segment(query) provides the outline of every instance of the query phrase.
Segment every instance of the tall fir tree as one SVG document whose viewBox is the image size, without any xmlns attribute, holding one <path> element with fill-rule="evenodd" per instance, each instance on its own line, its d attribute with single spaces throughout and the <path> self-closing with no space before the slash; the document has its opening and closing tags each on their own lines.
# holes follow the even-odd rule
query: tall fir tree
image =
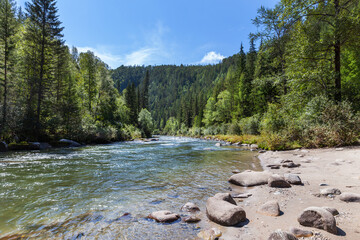
<svg viewBox="0 0 360 240">
<path fill-rule="evenodd" d="M 35 130 L 34 134 L 39 138 L 41 136 L 43 128 L 42 110 L 44 100 L 46 97 L 47 92 L 51 87 L 54 76 L 53 73 L 53 58 L 54 52 L 59 43 L 63 45 L 62 35 L 63 28 L 57 14 L 58 11 L 55 0 L 34 0 L 26 3 L 26 9 L 29 20 L 26 31 L 25 38 L 30 43 L 29 47 L 35 48 L 37 53 L 35 60 L 36 67 L 33 73 L 33 77 L 35 85 L 36 103 L 35 126 Z"/>
<path fill-rule="evenodd" d="M 150 76 L 149 72 L 147 69 L 146 74 L 143 82 L 143 86 L 141 98 L 141 108 L 144 109 L 148 109 L 149 101 L 149 92 Z"/>
<path fill-rule="evenodd" d="M 2 88 L 2 116 L 0 122 L 0 139 L 8 128 L 7 119 L 8 119 L 9 97 L 13 79 L 14 81 L 15 72 L 14 68 L 15 64 L 15 46 L 16 42 L 15 37 L 17 29 L 16 12 L 16 5 L 14 0 L 0 0 L 0 49 L 1 57 L 0 68 L 1 72 L 0 79 L 0 85 Z"/>
</svg>

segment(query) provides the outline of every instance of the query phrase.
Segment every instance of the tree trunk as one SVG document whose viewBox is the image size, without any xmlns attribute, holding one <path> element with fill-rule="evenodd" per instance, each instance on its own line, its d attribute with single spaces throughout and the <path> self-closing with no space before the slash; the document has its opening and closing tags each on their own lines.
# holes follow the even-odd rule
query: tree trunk
<svg viewBox="0 0 360 240">
<path fill-rule="evenodd" d="M 337 102 L 341 102 L 342 98 L 341 91 L 341 44 L 339 34 L 339 28 L 342 26 L 339 26 L 338 20 L 338 16 L 340 12 L 339 0 L 334 0 L 335 14 L 335 22 L 336 20 L 335 27 L 335 35 L 334 56 L 335 76 L 335 99 Z"/>
</svg>

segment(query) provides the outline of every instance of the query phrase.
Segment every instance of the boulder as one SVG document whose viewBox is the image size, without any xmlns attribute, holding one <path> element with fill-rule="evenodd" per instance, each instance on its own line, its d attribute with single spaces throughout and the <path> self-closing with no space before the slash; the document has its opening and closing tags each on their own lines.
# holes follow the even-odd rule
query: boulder
<svg viewBox="0 0 360 240">
<path fill-rule="evenodd" d="M 169 222 L 173 222 L 179 219 L 180 217 L 179 215 L 166 210 L 162 210 L 164 211 L 159 211 L 151 213 L 148 217 L 148 218 L 153 219 L 158 222 L 165 223 Z"/>
<path fill-rule="evenodd" d="M 200 211 L 200 209 L 196 204 L 189 202 L 187 203 L 186 204 L 182 206 L 181 211 L 188 212 L 193 212 Z"/>
<path fill-rule="evenodd" d="M 221 147 L 223 145 L 220 143 L 216 143 L 215 146 L 217 147 Z"/>
<path fill-rule="evenodd" d="M 214 222 L 224 226 L 233 226 L 238 224 L 246 220 L 246 214 L 244 210 L 236 204 L 236 203 L 229 193 L 217 193 L 214 197 L 210 197 L 207 201 L 206 206 L 206 213 L 209 219 Z"/>
<path fill-rule="evenodd" d="M 231 173 L 236 174 L 241 173 L 241 171 L 237 169 L 231 171 L 233 172 Z"/>
<path fill-rule="evenodd" d="M 293 162 L 287 162 L 289 163 L 284 163 L 283 162 L 282 167 L 287 168 L 296 168 L 301 166 L 301 164 L 296 164 Z"/>
<path fill-rule="evenodd" d="M 302 183 L 301 179 L 298 175 L 294 174 L 284 174 L 285 181 L 286 181 L 291 184 L 294 185 L 302 185 Z"/>
<path fill-rule="evenodd" d="M 7 146 L 6 142 L 0 142 L 0 152 L 4 152 L 8 151 L 8 144 Z"/>
<path fill-rule="evenodd" d="M 68 147 L 80 147 L 81 145 L 81 144 L 72 140 L 64 139 L 62 139 L 58 142 L 68 144 Z"/>
<path fill-rule="evenodd" d="M 334 216 L 340 215 L 339 214 L 339 213 L 337 209 L 329 207 L 323 207 L 324 209 L 328 211 Z"/>
<path fill-rule="evenodd" d="M 218 229 L 214 228 L 213 228 L 206 230 L 201 230 L 203 231 L 199 232 L 197 236 L 201 239 L 208 240 L 213 240 L 217 239 L 222 236 L 222 232 Z"/>
<path fill-rule="evenodd" d="M 277 164 L 270 164 L 265 167 L 268 167 L 272 169 L 280 169 L 281 165 Z"/>
<path fill-rule="evenodd" d="M 188 216 L 184 218 L 183 219 L 184 222 L 189 223 L 195 223 L 201 221 L 201 219 L 197 216 L 191 215 L 193 216 Z"/>
<path fill-rule="evenodd" d="M 272 233 L 268 239 L 269 240 L 296 240 L 299 238 L 297 238 L 292 234 L 279 230 L 278 230 L 273 233 Z"/>
<path fill-rule="evenodd" d="M 360 194 L 355 193 L 351 193 L 345 192 L 347 193 L 342 193 L 340 196 L 340 200 L 346 202 L 360 202 Z"/>
<path fill-rule="evenodd" d="M 268 180 L 268 185 L 269 187 L 280 188 L 290 188 L 291 186 L 284 178 L 277 174 L 273 174 L 275 175 L 270 176 Z"/>
<path fill-rule="evenodd" d="M 335 188 L 324 188 L 326 189 L 322 189 L 321 188 L 320 193 L 322 196 L 335 195 L 340 195 L 341 193 L 341 191 L 339 189 Z"/>
<path fill-rule="evenodd" d="M 333 215 L 328 211 L 322 208 L 318 207 L 310 207 L 306 209 L 305 209 L 302 214 L 298 217 L 298 221 L 301 225 L 309 227 L 313 227 L 315 228 L 322 229 L 333 234 L 337 234 L 337 232 L 336 221 Z"/>
<path fill-rule="evenodd" d="M 230 195 L 232 196 L 230 197 L 235 198 L 248 198 L 253 195 L 249 193 L 234 193 Z"/>
<path fill-rule="evenodd" d="M 251 144 L 250 147 L 252 149 L 258 149 L 259 148 L 257 144 Z"/>
<path fill-rule="evenodd" d="M 269 216 L 273 216 L 275 217 L 280 215 L 280 209 L 279 205 L 277 201 L 269 201 L 267 202 L 261 206 L 260 207 L 257 211 L 258 213 Z"/>
<path fill-rule="evenodd" d="M 293 227 L 291 228 L 290 229 L 290 233 L 294 235 L 294 236 L 299 238 L 302 237 L 307 238 L 313 236 L 313 232 L 305 230 L 304 230 L 297 228 Z"/>
<path fill-rule="evenodd" d="M 269 178 L 272 174 L 269 172 L 244 171 L 245 172 L 239 173 L 234 175 L 229 178 L 229 182 L 233 184 L 241 186 L 248 187 L 254 186 L 267 184 Z"/>
<path fill-rule="evenodd" d="M 44 142 L 40 143 L 40 148 L 39 146 L 40 150 L 42 150 L 51 149 L 52 147 L 49 143 L 45 143 Z"/>
</svg>

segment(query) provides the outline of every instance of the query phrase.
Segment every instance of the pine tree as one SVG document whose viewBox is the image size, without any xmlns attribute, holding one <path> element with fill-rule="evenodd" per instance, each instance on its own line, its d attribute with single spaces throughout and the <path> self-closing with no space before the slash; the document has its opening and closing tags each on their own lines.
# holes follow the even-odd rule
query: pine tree
<svg viewBox="0 0 360 240">
<path fill-rule="evenodd" d="M 148 109 L 149 101 L 149 83 L 150 79 L 149 75 L 149 71 L 147 69 L 146 74 L 143 83 L 142 95 L 141 96 L 142 101 L 141 108 L 144 109 Z"/>
<path fill-rule="evenodd" d="M 0 124 L 0 138 L 2 137 L 3 133 L 7 128 L 8 108 L 10 88 L 14 77 L 14 69 L 15 61 L 14 57 L 15 47 L 15 35 L 17 30 L 16 11 L 16 3 L 12 0 L 0 0 L 0 52 L 4 55 L 1 58 L 0 69 L 2 73 L 0 76 L 0 83 L 2 87 L 2 103 L 2 116 Z"/>
<path fill-rule="evenodd" d="M 34 47 L 37 54 L 35 59 L 36 68 L 33 74 L 36 92 L 36 98 L 35 133 L 38 137 L 42 130 L 42 107 L 47 91 L 51 88 L 51 84 L 54 77 L 52 73 L 53 66 L 52 57 L 55 50 L 59 43 L 63 44 L 62 36 L 63 27 L 61 27 L 61 23 L 57 14 L 58 9 L 57 9 L 55 0 L 34 0 L 26 3 L 26 10 L 28 14 L 29 20 L 26 31 L 25 39 L 30 42 L 29 47 Z"/>
</svg>

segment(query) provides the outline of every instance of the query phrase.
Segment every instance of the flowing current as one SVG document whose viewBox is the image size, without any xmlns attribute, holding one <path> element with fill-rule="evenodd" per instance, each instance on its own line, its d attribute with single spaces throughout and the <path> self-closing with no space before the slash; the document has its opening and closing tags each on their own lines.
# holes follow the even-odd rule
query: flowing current
<svg viewBox="0 0 360 240">
<path fill-rule="evenodd" d="M 206 199 L 219 192 L 227 192 L 229 185 L 227 181 L 233 169 L 261 169 L 252 152 L 230 146 L 216 147 L 215 142 L 189 138 L 171 137 L 161 137 L 157 142 L 124 142 L 71 149 L 59 149 L 43 151 L 0 153 L 0 238 L 10 239 L 22 236 L 33 239 L 193 239 L 206 223 L 202 221 L 197 224 L 189 224 L 178 221 L 171 224 L 161 224 L 146 218 L 152 211 L 167 210 L 181 214 L 180 209 L 183 204 L 190 201 L 196 203 L 201 209 L 204 216 Z"/>
</svg>

